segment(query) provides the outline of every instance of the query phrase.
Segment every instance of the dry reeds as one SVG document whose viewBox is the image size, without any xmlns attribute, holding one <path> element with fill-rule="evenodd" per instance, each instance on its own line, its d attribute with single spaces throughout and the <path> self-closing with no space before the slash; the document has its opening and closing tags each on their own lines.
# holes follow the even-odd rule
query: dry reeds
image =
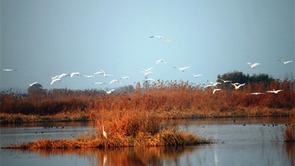
<svg viewBox="0 0 295 166">
<path fill-rule="evenodd" d="M 267 84 L 263 83 L 249 83 L 239 90 L 235 90 L 230 86 L 218 85 L 223 91 L 219 93 L 212 94 L 213 89 L 192 85 L 187 82 L 167 81 L 157 81 L 153 84 L 149 85 L 149 89 L 144 89 L 139 86 L 129 91 L 117 91 L 111 94 L 107 95 L 102 91 L 98 90 L 89 90 L 79 91 L 64 89 L 58 89 L 50 90 L 36 96 L 29 96 L 6 94 L 1 94 L 0 97 L 1 106 L 0 117 L 1 122 L 13 122 L 13 119 L 9 119 L 4 115 L 9 115 L 13 114 L 18 115 L 18 118 L 22 119 L 21 115 L 36 115 L 35 121 L 44 119 L 64 121 L 83 120 L 90 120 L 92 110 L 117 112 L 126 111 L 132 111 L 153 112 L 157 117 L 166 118 L 183 118 L 206 117 L 255 116 L 288 116 L 294 111 L 295 101 L 295 82 L 286 80 L 281 82 L 275 80 Z M 267 90 L 282 89 L 283 91 L 277 94 L 265 93 Z M 265 94 L 259 95 L 248 95 L 252 92 L 262 92 Z"/>
<path fill-rule="evenodd" d="M 180 132 L 175 129 L 170 129 L 161 123 L 161 120 L 151 113 L 137 111 L 129 112 L 124 111 L 117 113 L 105 111 L 100 112 L 93 110 L 91 117 L 92 121 L 91 128 L 88 134 L 83 135 L 75 139 L 69 139 L 55 140 L 45 139 L 19 145 L 8 146 L 3 148 L 24 149 L 60 149 L 95 148 L 129 147 L 164 146 L 180 146 L 202 144 L 211 142 L 210 140 L 198 137 L 188 133 Z M 104 129 L 107 134 L 107 139 L 102 134 L 102 129 Z"/>
</svg>

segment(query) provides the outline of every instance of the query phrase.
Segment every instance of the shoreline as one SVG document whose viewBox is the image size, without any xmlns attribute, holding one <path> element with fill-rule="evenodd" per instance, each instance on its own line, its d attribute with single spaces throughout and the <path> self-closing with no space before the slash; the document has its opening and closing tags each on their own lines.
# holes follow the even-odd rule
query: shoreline
<svg viewBox="0 0 295 166">
<path fill-rule="evenodd" d="M 226 112 L 210 111 L 210 115 L 207 111 L 192 111 L 167 111 L 163 113 L 158 113 L 161 111 L 153 111 L 158 114 L 156 117 L 162 119 L 193 119 L 214 118 L 218 119 L 219 118 L 241 118 L 254 117 L 258 118 L 263 117 L 289 117 L 294 116 L 295 110 L 294 108 L 289 110 L 272 109 L 266 108 L 239 108 L 239 110 L 234 112 Z M 88 112 L 75 111 L 71 112 L 69 111 L 61 113 L 54 115 L 46 115 L 42 116 L 38 115 L 32 115 L 16 114 L 0 113 L 0 124 L 14 124 L 33 123 L 37 123 L 60 122 L 92 122 L 90 113 L 97 110 L 92 110 Z M 127 112 L 129 111 L 124 111 Z M 133 112 L 135 111 L 130 111 Z"/>
</svg>

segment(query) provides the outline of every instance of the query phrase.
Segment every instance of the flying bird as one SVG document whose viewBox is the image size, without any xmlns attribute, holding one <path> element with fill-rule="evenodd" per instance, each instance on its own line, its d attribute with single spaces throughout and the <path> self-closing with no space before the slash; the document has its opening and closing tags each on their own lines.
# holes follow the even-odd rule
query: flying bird
<svg viewBox="0 0 295 166">
<path fill-rule="evenodd" d="M 189 66 L 185 66 L 187 67 L 174 67 L 172 68 L 176 68 L 180 71 L 185 72 L 183 71 L 187 69 L 191 67 Z"/>
<path fill-rule="evenodd" d="M 215 89 L 213 90 L 213 94 L 214 94 L 219 91 L 223 91 L 220 89 Z"/>
<path fill-rule="evenodd" d="M 265 93 L 258 92 L 254 92 L 247 95 L 261 95 Z"/>
<path fill-rule="evenodd" d="M 250 68 L 254 69 L 256 66 L 260 65 L 260 63 L 252 63 L 248 62 L 247 64 L 251 67 Z"/>
<path fill-rule="evenodd" d="M 111 94 L 114 90 L 115 92 L 115 89 L 112 89 L 108 91 L 106 90 L 104 90 L 107 94 Z"/>
<path fill-rule="evenodd" d="M 118 78 L 120 79 L 130 79 L 130 77 L 128 76 L 124 76 L 122 77 Z"/>
<path fill-rule="evenodd" d="M 106 72 L 102 69 L 101 70 L 93 74 L 98 75 L 102 75 L 104 77 L 112 76 Z"/>
<path fill-rule="evenodd" d="M 267 93 L 271 93 L 278 94 L 278 93 L 284 91 L 282 90 L 276 90 L 274 89 L 270 91 L 267 91 Z"/>
<path fill-rule="evenodd" d="M 151 78 L 147 78 L 143 81 L 151 81 L 152 82 L 156 80 L 152 78 Z"/>
<path fill-rule="evenodd" d="M 102 85 L 106 83 L 102 82 L 94 82 L 93 84 L 98 85 Z"/>
<path fill-rule="evenodd" d="M 31 87 L 36 84 L 38 84 L 38 82 L 34 82 L 32 83 L 31 84 L 30 82 L 29 87 Z"/>
<path fill-rule="evenodd" d="M 159 35 L 153 35 L 149 37 L 152 38 L 162 39 L 168 42 L 170 42 L 170 39 L 167 38 Z"/>
<path fill-rule="evenodd" d="M 154 67 L 151 67 L 143 70 L 144 73 L 147 72 L 151 71 L 153 68 Z"/>
<path fill-rule="evenodd" d="M 70 77 L 76 76 L 80 76 L 80 72 L 72 72 L 70 75 Z"/>
<path fill-rule="evenodd" d="M 233 81 L 229 80 L 219 79 L 224 83 L 231 83 Z"/>
<path fill-rule="evenodd" d="M 210 87 L 214 87 L 222 83 L 218 82 L 214 82 L 216 83 L 210 82 L 210 84 L 206 85 L 205 88 Z"/>
<path fill-rule="evenodd" d="M 204 74 L 194 74 L 192 71 L 191 73 L 195 79 L 196 78 L 202 76 Z"/>
<path fill-rule="evenodd" d="M 156 64 L 162 63 L 166 64 L 167 62 L 162 59 L 158 59 L 156 62 Z"/>
<path fill-rule="evenodd" d="M 277 61 L 279 61 L 285 65 L 293 62 L 292 60 L 285 61 L 279 60 Z"/>
<path fill-rule="evenodd" d="M 9 72 L 18 71 L 16 69 L 12 69 L 4 68 L 5 69 L 0 69 L 5 72 Z"/>
<path fill-rule="evenodd" d="M 82 75 L 85 77 L 89 79 L 90 78 L 94 77 L 96 75 Z"/>
<path fill-rule="evenodd" d="M 114 82 L 120 83 L 119 80 L 115 79 L 111 80 L 109 84 L 116 83 Z"/>
<path fill-rule="evenodd" d="M 51 83 L 49 84 L 52 85 L 56 82 L 59 81 L 57 82 L 61 81 L 61 78 L 54 78 L 56 79 L 52 79 Z"/>
<path fill-rule="evenodd" d="M 147 76 L 151 73 L 153 72 L 151 71 L 153 68 L 154 67 L 149 67 L 151 68 L 145 69 L 141 72 L 146 76 Z"/>
<path fill-rule="evenodd" d="M 241 89 L 239 88 L 245 85 L 245 83 L 242 84 L 238 83 L 237 83 L 232 83 L 232 84 L 235 88 L 236 90 Z"/>
</svg>

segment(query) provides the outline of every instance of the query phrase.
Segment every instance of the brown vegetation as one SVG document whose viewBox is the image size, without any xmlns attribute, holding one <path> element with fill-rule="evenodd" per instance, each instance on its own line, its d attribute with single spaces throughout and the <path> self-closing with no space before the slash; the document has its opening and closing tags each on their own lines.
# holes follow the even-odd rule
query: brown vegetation
<svg viewBox="0 0 295 166">
<path fill-rule="evenodd" d="M 1 121 L 6 122 L 41 121 L 59 120 L 61 121 L 84 120 L 90 120 L 91 130 L 88 134 L 72 140 L 44 140 L 7 147 L 8 148 L 34 149 L 43 148 L 47 149 L 56 148 L 64 149 L 81 148 L 104 148 L 128 146 L 128 147 L 149 146 L 175 146 L 192 145 L 202 143 L 208 143 L 211 141 L 186 133 L 180 132 L 175 129 L 168 128 L 160 121 L 169 118 L 223 117 L 238 116 L 290 116 L 294 111 L 295 100 L 294 82 L 286 81 L 281 82 L 277 81 L 273 81 L 266 85 L 265 83 L 249 83 L 239 90 L 235 90 L 229 86 L 219 85 L 223 91 L 213 94 L 213 88 L 204 88 L 192 85 L 187 82 L 168 82 L 158 81 L 144 89 L 138 84 L 132 92 L 127 92 L 117 91 L 107 95 L 103 91 L 95 90 L 75 91 L 64 89 L 46 91 L 44 90 L 36 94 L 32 93 L 27 97 L 11 95 L 12 94 L 1 94 Z M 289 136 L 294 136 L 294 131 L 286 129 L 285 139 L 289 139 Z M 282 89 L 283 91 L 277 94 L 269 93 L 264 92 L 273 89 Z M 259 95 L 248 95 L 253 92 L 262 92 L 265 94 Z M 102 128 L 107 132 L 107 138 L 102 137 Z"/>
<path fill-rule="evenodd" d="M 2 93 L 0 97 L 1 106 L 0 117 L 1 122 L 49 121 L 54 120 L 63 121 L 90 120 L 91 112 L 96 111 L 110 111 L 114 112 L 127 111 L 144 111 L 151 112 L 161 118 L 184 118 L 207 117 L 251 116 L 289 116 L 291 112 L 294 112 L 295 98 L 294 81 L 286 81 L 273 81 L 266 85 L 265 83 L 249 83 L 239 90 L 234 90 L 231 85 L 217 85 L 223 90 L 214 94 L 212 94 L 213 88 L 203 88 L 199 86 L 192 85 L 187 82 L 167 81 L 158 81 L 151 85 L 146 89 L 139 84 L 133 90 L 125 91 L 117 91 L 108 95 L 103 91 L 99 90 L 92 90 L 78 91 L 65 89 L 43 90 L 37 93 L 30 93 L 30 96 L 17 95 L 9 93 Z M 282 89 L 283 91 L 277 94 L 269 93 L 265 92 L 273 89 Z M 262 92 L 262 95 L 248 95 L 253 92 Z"/>
<path fill-rule="evenodd" d="M 147 112 L 122 112 L 114 113 L 106 111 L 100 112 L 92 111 L 91 116 L 92 120 L 91 129 L 88 133 L 75 139 L 68 139 L 54 140 L 46 139 L 15 145 L 4 147 L 2 148 L 21 149 L 27 149 L 31 150 L 38 149 L 69 149 L 92 148 L 103 148 L 124 147 L 169 146 L 180 146 L 202 144 L 212 142 L 209 140 L 204 138 L 200 138 L 194 135 L 184 132 L 180 132 L 177 130 L 172 128 L 168 128 L 161 123 L 160 119 Z M 102 136 L 102 130 L 106 131 L 108 137 Z"/>
</svg>

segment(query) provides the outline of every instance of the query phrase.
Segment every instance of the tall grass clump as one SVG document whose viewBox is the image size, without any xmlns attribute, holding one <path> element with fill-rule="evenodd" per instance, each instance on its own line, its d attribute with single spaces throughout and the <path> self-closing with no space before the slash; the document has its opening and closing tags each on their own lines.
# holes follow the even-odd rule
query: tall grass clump
<svg viewBox="0 0 295 166">
<path fill-rule="evenodd" d="M 2 148 L 23 149 L 66 149 L 101 148 L 127 147 L 172 146 L 179 146 L 203 144 L 211 143 L 210 139 L 201 138 L 194 135 L 169 128 L 162 123 L 161 120 L 151 113 L 138 111 L 123 111 L 115 112 L 104 110 L 103 111 L 91 110 L 91 117 L 90 132 L 73 139 L 65 139 L 57 140 L 45 139 L 32 142 L 23 143 L 23 144 L 4 147 Z M 107 133 L 107 137 L 103 135 L 103 130 Z"/>
</svg>

